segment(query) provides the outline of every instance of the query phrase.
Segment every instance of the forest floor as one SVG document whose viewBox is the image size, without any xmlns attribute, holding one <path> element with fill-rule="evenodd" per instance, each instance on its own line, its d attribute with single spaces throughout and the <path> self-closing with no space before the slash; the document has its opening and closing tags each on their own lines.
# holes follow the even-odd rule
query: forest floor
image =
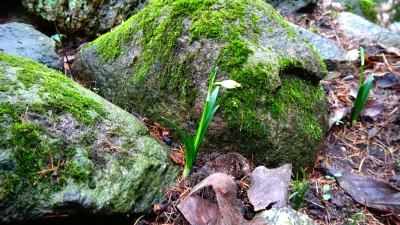
<svg viewBox="0 0 400 225">
<path fill-rule="evenodd" d="M 355 67 L 354 71 L 332 79 L 320 81 L 326 93 L 329 106 L 329 115 L 334 118 L 338 112 L 347 112 L 336 119 L 329 130 L 319 155 L 318 160 L 313 168 L 307 168 L 307 181 L 312 183 L 299 210 L 319 224 L 354 224 L 384 224 L 400 224 L 400 216 L 389 212 L 381 212 L 373 211 L 358 203 L 336 181 L 332 176 L 329 177 L 326 169 L 332 169 L 364 175 L 387 183 L 396 188 L 400 188 L 400 89 L 399 85 L 389 87 L 377 83 L 385 83 L 387 74 L 392 73 L 399 76 L 400 70 L 400 50 L 369 43 L 345 38 L 336 29 L 334 21 L 334 14 L 328 13 L 328 10 L 320 2 L 317 8 L 312 14 L 291 13 L 282 15 L 289 21 L 314 32 L 333 41 L 342 46 L 347 50 L 356 49 L 363 46 L 367 55 L 364 80 L 371 72 L 375 72 L 375 81 L 366 107 L 370 110 L 359 118 L 356 126 L 351 126 L 349 116 L 347 115 L 353 104 L 355 89 L 359 81 L 359 67 Z M 176 207 L 180 200 L 187 195 L 196 183 L 185 182 L 178 180 L 176 186 L 167 193 L 165 203 L 153 206 L 156 217 L 149 218 L 145 217 L 140 220 L 133 221 L 134 225 L 145 224 L 189 224 Z M 242 204 L 243 214 L 246 219 L 251 219 L 254 213 L 246 193 L 250 182 L 248 173 L 240 176 L 235 176 L 239 191 L 238 197 Z M 162 134 L 163 129 L 156 123 L 149 122 L 144 118 L 140 118 L 147 124 L 153 135 L 171 145 L 171 141 L 167 136 Z M 182 147 L 177 144 L 178 140 L 173 140 L 172 145 L 176 148 L 171 156 L 176 163 L 183 164 L 184 160 Z M 196 165 L 200 167 L 216 158 L 220 155 L 216 153 L 209 155 L 200 155 Z M 72 56 L 69 60 L 73 60 L 78 44 L 66 53 Z M 329 199 L 325 200 L 323 195 L 330 195 Z M 65 62 L 65 67 L 69 70 L 70 65 Z M 293 207 L 293 198 L 288 204 Z M 63 57 L 64 53 L 60 50 L 59 54 Z M 329 191 L 323 188 L 329 185 Z M 69 77 L 74 74 L 66 73 Z M 359 61 L 354 62 L 359 66 Z M 194 167 L 194 171 L 200 169 Z M 233 169 L 230 173 L 236 173 Z M 216 197 L 211 194 L 211 198 Z"/>
</svg>

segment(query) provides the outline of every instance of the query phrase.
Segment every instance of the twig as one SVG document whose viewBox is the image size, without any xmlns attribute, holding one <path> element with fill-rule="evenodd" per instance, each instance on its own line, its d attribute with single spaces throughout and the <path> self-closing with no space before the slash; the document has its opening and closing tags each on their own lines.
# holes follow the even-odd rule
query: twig
<svg viewBox="0 0 400 225">
<path fill-rule="evenodd" d="M 64 56 L 66 58 L 67 64 L 68 64 L 71 75 L 72 80 L 73 78 L 73 73 L 71 65 L 67 55 L 66 54 L 66 53 L 62 40 L 61 36 L 55 21 L 53 21 L 56 31 L 60 41 L 61 46 L 63 50 Z M 62 60 L 62 63 L 64 63 L 64 57 Z"/>
</svg>

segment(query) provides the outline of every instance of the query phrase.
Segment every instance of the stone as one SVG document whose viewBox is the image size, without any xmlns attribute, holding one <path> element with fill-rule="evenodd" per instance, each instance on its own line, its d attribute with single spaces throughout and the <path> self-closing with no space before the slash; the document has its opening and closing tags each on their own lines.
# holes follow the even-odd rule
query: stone
<svg viewBox="0 0 400 225">
<path fill-rule="evenodd" d="M 266 3 L 270 4 L 277 10 L 278 10 L 286 12 L 312 12 L 316 5 L 318 1 L 319 0 L 265 0 Z"/>
<path fill-rule="evenodd" d="M 327 73 L 323 61 L 311 45 L 277 13 L 271 6 L 260 0 L 205 0 L 189 7 L 191 0 L 166 1 L 162 0 L 155 0 L 116 29 L 100 37 L 86 46 L 76 55 L 74 63 L 74 74 L 79 74 L 85 80 L 95 83 L 101 95 L 130 112 L 136 112 L 173 130 L 163 122 L 162 117 L 169 118 L 189 134 L 194 134 L 202 114 L 207 93 L 208 79 L 214 67 L 220 67 L 215 81 L 231 79 L 243 84 L 241 88 L 232 90 L 221 89 L 217 102 L 220 106 L 206 133 L 203 150 L 223 152 L 238 152 L 259 165 L 275 167 L 285 163 L 293 163 L 295 169 L 312 165 L 316 157 L 327 126 L 326 98 L 319 82 Z M 180 140 L 174 131 L 175 140 Z"/>
<path fill-rule="evenodd" d="M 257 218 L 261 217 L 267 220 L 269 224 L 274 225 L 284 225 L 282 224 L 289 225 L 316 225 L 316 223 L 311 219 L 305 215 L 298 212 L 290 208 L 286 207 L 281 207 L 283 208 L 273 208 L 269 210 L 262 211 L 262 212 L 257 214 L 256 217 Z"/>
<path fill-rule="evenodd" d="M 351 37 L 366 42 L 379 43 L 383 44 L 387 46 L 396 47 L 400 47 L 400 35 L 390 31 L 389 30 L 371 22 L 357 15 L 347 12 L 341 12 L 337 18 L 337 22 L 339 26 L 339 30 L 343 32 L 344 36 Z"/>
<path fill-rule="evenodd" d="M 399 35 L 400 35 L 400 22 L 395 22 L 391 24 L 390 24 L 388 28 L 389 30 Z"/>
<path fill-rule="evenodd" d="M 150 136 L 148 129 L 140 120 L 56 71 L 28 59 L 0 52 L 0 203 L 0 222 L 16 222 L 60 215 L 69 215 L 83 213 L 90 215 L 119 215 L 127 213 L 143 214 L 151 212 L 151 205 L 160 202 L 167 190 L 173 186 L 179 173 L 179 168 L 173 164 L 169 158 L 170 148 Z"/>
<path fill-rule="evenodd" d="M 313 44 L 317 51 L 320 55 L 324 61 L 332 61 L 334 60 L 339 61 L 343 61 L 347 60 L 346 58 L 347 52 L 343 47 L 338 45 L 334 42 L 317 34 L 306 29 L 291 23 L 289 23 L 293 26 L 299 31 L 301 35 L 305 38 L 312 44 Z"/>
<path fill-rule="evenodd" d="M 15 22 L 4 24 L 0 24 L 0 50 L 10 54 L 24 57 L 28 58 L 52 68 L 59 70 L 62 69 L 62 65 L 55 51 L 55 41 L 38 31 L 31 25 Z"/>
<path fill-rule="evenodd" d="M 335 2 L 337 2 L 341 4 L 346 10 L 347 11 L 358 15 L 364 18 L 373 23 L 377 23 L 378 21 L 378 13 L 376 5 L 373 0 L 335 0 Z"/>
<path fill-rule="evenodd" d="M 78 0 L 58 1 L 36 0 L 22 0 L 23 4 L 27 10 L 37 16 L 41 16 L 44 19 L 50 21 L 55 21 L 60 30 L 69 34 L 80 35 L 84 37 L 91 38 L 96 37 L 104 33 L 121 24 L 125 20 L 142 8 L 145 1 L 137 0 Z"/>
</svg>

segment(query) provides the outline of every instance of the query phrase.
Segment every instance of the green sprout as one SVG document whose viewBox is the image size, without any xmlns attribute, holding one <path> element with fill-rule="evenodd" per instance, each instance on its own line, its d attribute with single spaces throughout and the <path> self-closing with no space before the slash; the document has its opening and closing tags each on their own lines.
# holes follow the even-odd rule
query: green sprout
<svg viewBox="0 0 400 225">
<path fill-rule="evenodd" d="M 68 37 L 64 34 L 54 34 L 56 35 L 52 35 L 51 38 L 58 44 L 56 45 L 61 45 L 61 42 L 62 38 L 66 38 Z"/>
<path fill-rule="evenodd" d="M 295 200 L 295 209 L 297 212 L 304 199 L 305 195 L 311 184 L 311 182 L 306 183 L 306 174 L 304 169 L 301 169 L 303 177 L 303 179 L 300 183 L 299 179 L 299 175 L 297 172 L 296 176 L 296 180 L 292 181 L 291 185 L 294 190 L 295 190 L 294 193 L 291 194 L 288 199 L 290 200 L 291 198 L 296 197 Z"/>
<path fill-rule="evenodd" d="M 233 88 L 240 87 L 240 84 L 232 80 L 227 80 L 213 84 L 218 68 L 217 66 L 213 71 L 210 80 L 206 101 L 200 123 L 196 133 L 194 137 L 189 134 L 185 134 L 177 125 L 170 120 L 166 118 L 163 119 L 168 122 L 173 128 L 175 128 L 181 137 L 185 147 L 185 154 L 186 160 L 183 175 L 185 181 L 189 176 L 190 170 L 194 163 L 201 145 L 210 122 L 220 105 L 215 106 L 216 101 L 219 90 L 219 86 L 218 86 L 212 91 L 214 85 L 220 85 L 224 87 L 229 89 Z"/>
<path fill-rule="evenodd" d="M 368 78 L 364 84 L 363 83 L 364 63 L 365 60 L 363 47 L 360 47 L 361 64 L 360 73 L 359 89 L 357 95 L 354 105 L 354 106 L 351 118 L 352 122 L 352 126 L 355 126 L 362 109 L 364 106 L 368 98 L 369 93 L 373 83 L 374 78 L 374 74 L 372 73 Z"/>
</svg>

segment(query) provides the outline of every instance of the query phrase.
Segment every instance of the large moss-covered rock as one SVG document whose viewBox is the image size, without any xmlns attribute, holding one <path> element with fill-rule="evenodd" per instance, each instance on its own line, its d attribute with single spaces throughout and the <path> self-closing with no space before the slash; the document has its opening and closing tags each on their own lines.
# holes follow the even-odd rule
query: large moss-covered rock
<svg viewBox="0 0 400 225">
<path fill-rule="evenodd" d="M 184 130 L 193 134 L 201 117 L 207 90 L 207 81 L 213 67 L 220 66 L 216 80 L 232 79 L 242 83 L 242 89 L 222 90 L 218 102 L 221 106 L 213 120 L 206 135 L 206 149 L 225 152 L 232 151 L 240 152 L 258 164 L 267 164 L 272 167 L 282 163 L 293 162 L 295 168 L 304 167 L 313 163 L 326 127 L 326 113 L 324 92 L 317 82 L 327 73 L 319 56 L 307 42 L 269 5 L 260 0 L 197 0 L 155 0 L 115 30 L 100 37 L 86 47 L 78 54 L 74 65 L 75 73 L 96 84 L 103 96 L 127 110 L 141 113 L 153 120 L 162 122 L 162 116 L 172 119 Z"/>
<path fill-rule="evenodd" d="M 136 118 L 67 78 L 60 73 L 27 59 L 0 53 L 0 221 L 18 221 L 60 214 L 88 213 L 102 215 L 129 213 L 145 213 L 150 211 L 151 205 L 162 199 L 164 192 L 173 185 L 178 174 L 178 168 L 171 163 L 168 157 L 168 148 L 150 136 L 146 127 Z"/>
<path fill-rule="evenodd" d="M 85 35 L 87 37 L 96 37 L 98 35 L 106 32 L 120 24 L 136 12 L 141 6 L 144 1 L 136 0 L 53 0 L 22 0 L 23 4 L 28 10 L 28 11 L 49 21 L 56 21 L 57 25 L 60 29 L 62 33 Z"/>
</svg>

